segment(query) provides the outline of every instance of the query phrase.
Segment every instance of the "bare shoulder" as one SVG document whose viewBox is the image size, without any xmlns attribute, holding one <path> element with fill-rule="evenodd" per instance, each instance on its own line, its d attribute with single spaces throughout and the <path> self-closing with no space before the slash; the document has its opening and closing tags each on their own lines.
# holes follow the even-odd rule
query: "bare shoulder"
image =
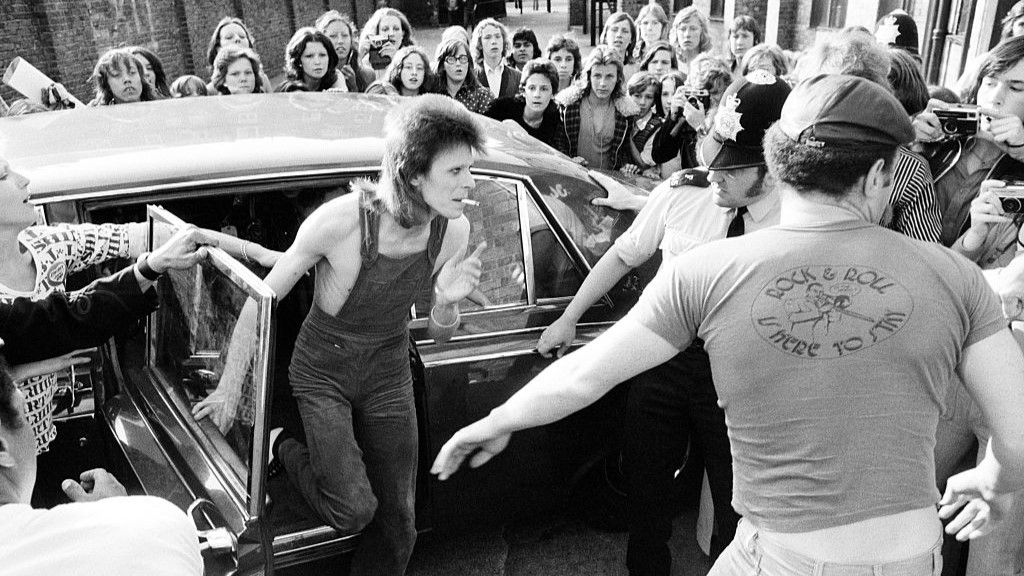
<svg viewBox="0 0 1024 576">
<path fill-rule="evenodd" d="M 347 238 L 359 232 L 359 197 L 357 193 L 350 193 L 326 202 L 318 208 L 303 222 L 296 242 L 302 242 L 322 249 L 322 253 L 326 253 L 331 247 L 343 242 Z"/>
</svg>

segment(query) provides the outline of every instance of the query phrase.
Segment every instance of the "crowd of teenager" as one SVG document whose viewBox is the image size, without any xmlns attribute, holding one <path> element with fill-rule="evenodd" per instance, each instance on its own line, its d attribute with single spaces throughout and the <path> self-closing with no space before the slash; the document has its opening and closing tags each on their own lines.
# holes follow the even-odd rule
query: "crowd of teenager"
<svg viewBox="0 0 1024 576">
<path fill-rule="evenodd" d="M 604 24 L 599 43 L 585 57 L 571 36 L 557 34 L 543 43 L 529 27 L 510 31 L 496 19 L 483 19 L 470 30 L 457 25 L 446 29 L 433 56 L 415 42 L 408 18 L 395 8 L 377 9 L 360 31 L 348 16 L 332 9 L 295 33 L 285 48 L 284 80 L 274 86 L 264 68 L 251 30 L 238 18 L 224 17 L 212 32 L 208 51 L 209 79 L 189 74 L 170 80 L 157 54 L 143 47 L 111 49 L 99 58 L 92 76 L 96 94 L 88 106 L 120 105 L 158 99 L 301 91 L 362 92 L 413 98 L 432 93 L 424 107 L 451 106 L 513 124 L 580 164 L 662 183 L 650 196 L 622 195 L 608 205 L 638 212 L 637 221 L 594 270 L 564 315 L 543 333 L 537 348 L 543 354 L 568 350 L 581 314 L 631 268 L 643 263 L 658 248 L 673 257 L 712 237 L 688 244 L 668 241 L 673 218 L 693 218 L 715 210 L 709 201 L 682 206 L 678 187 L 743 188 L 730 178 L 750 177 L 734 207 L 740 233 L 779 224 L 779 209 L 762 144 L 772 125 L 784 120 L 783 106 L 792 91 L 812 92 L 823 76 L 860 78 L 829 89 L 899 103 L 899 122 L 913 128 L 912 142 L 888 132 L 884 139 L 895 148 L 886 207 L 872 222 L 919 241 L 943 245 L 979 265 L 993 287 L 1020 282 L 1023 213 L 1003 203 L 1001 189 L 1024 177 L 1024 37 L 1024 0 L 1004 15 L 1002 41 L 968 66 L 955 91 L 925 82 L 914 19 L 899 9 L 883 17 L 872 31 L 858 26 L 839 31 L 796 53 L 766 42 L 756 18 L 739 14 L 728 26 L 728 49 L 720 54 L 713 45 L 708 17 L 695 7 L 684 8 L 672 18 L 654 1 L 640 9 L 636 18 L 617 11 Z M 658 455 L 654 449 L 677 421 L 669 418 L 662 429 L 632 430 L 634 469 L 646 472 L 646 501 L 631 501 L 629 566 L 632 574 L 667 574 L 670 559 L 664 558 L 671 519 L 664 499 L 655 494 L 670 477 L 649 467 L 653 462 L 671 467 L 684 447 L 664 443 Z M 721 552 L 737 532 L 734 486 L 731 457 L 724 416 L 717 404 L 707 353 L 700 346 L 665 363 L 660 381 L 675 385 L 678 374 L 704 373 L 712 432 L 703 440 Z M 968 458 L 983 462 L 992 434 L 974 399 L 962 386 L 950 386 L 934 445 L 934 478 L 941 487 Z M 999 528 L 972 544 L 967 574 L 1019 573 L 1024 567 L 1024 498 L 1001 503 Z M 30 290 L 2 291 L 0 299 L 10 300 L 22 293 L 40 296 L 63 289 L 63 275 L 44 287 L 32 284 L 33 271 L 43 259 L 20 246 L 49 254 L 53 229 L 31 227 L 33 211 L 0 231 L 6 239 L 5 284 L 24 283 Z M 139 256 L 140 227 L 82 226 L 73 242 L 104 247 L 60 262 L 70 272 L 110 257 Z M 839 296 L 822 296 L 819 284 L 789 314 L 810 314 L 812 333 L 847 314 Z M 402 573 L 415 538 L 411 517 L 403 517 L 404 534 L 380 538 L 381 549 L 397 548 L 391 573 Z M 52 372 L 38 368 L 21 374 L 19 385 L 29 400 L 52 397 Z M 979 119 L 969 134 L 953 134 L 939 117 L 960 105 L 974 106 Z M 55 434 L 48 409 L 37 407 L 30 413 L 36 451 L 44 452 Z M 271 451 L 297 469 L 307 463 L 303 447 L 275 434 Z M 9 115 L 43 110 L 27 100 L 11 104 Z M 233 253 L 243 249 L 229 237 L 202 231 Z M 1024 305 L 1019 297 L 1004 312 L 1008 321 L 1020 320 Z M 798 134 L 813 148 L 838 135 Z M 639 413 L 666 400 L 642 398 L 630 406 Z M 874 145 L 874 132 L 842 136 Z M 256 246 L 269 268 L 281 257 Z M 52 107 L 63 106 L 63 86 L 53 89 Z M 462 144 L 475 151 L 481 137 L 474 131 Z M 323 511 L 322 519 L 341 529 L 339 518 Z M 714 233 L 732 238 L 735 221 Z M 0 165 L 0 181 L 7 177 L 6 163 Z M 375 517 L 369 510 L 359 530 Z M 404 326 L 404 314 L 392 323 Z"/>
</svg>

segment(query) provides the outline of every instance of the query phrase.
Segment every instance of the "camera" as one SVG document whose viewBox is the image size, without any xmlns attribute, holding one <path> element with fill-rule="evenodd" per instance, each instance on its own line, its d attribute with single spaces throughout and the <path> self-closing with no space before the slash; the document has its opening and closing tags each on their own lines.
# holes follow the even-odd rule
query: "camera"
<svg viewBox="0 0 1024 576">
<path fill-rule="evenodd" d="M 981 120 L 977 108 L 960 106 L 943 109 L 938 109 L 934 110 L 935 115 L 938 117 L 942 131 L 947 135 L 956 136 L 967 136 L 976 134 L 980 128 Z"/>
<path fill-rule="evenodd" d="M 996 191 L 1001 203 L 1002 208 L 1005 213 L 1024 213 L 1024 181 L 1008 181 L 1005 187 L 997 189 Z"/>
<path fill-rule="evenodd" d="M 710 98 L 710 94 L 708 90 L 703 90 L 684 88 L 680 88 L 682 94 L 693 107 L 704 110 L 706 113 L 710 107 L 711 102 Z"/>
<path fill-rule="evenodd" d="M 370 45 L 368 56 L 369 62 L 371 66 L 374 70 L 382 70 L 388 67 L 391 62 L 391 56 L 381 55 L 380 50 L 385 44 L 389 42 L 389 37 L 385 35 L 369 35 L 367 38 Z"/>
</svg>

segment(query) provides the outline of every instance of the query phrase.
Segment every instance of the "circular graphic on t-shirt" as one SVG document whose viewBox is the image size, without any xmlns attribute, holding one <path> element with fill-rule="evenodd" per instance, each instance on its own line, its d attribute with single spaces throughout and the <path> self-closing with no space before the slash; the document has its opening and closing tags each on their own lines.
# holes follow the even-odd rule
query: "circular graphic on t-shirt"
<svg viewBox="0 0 1024 576">
<path fill-rule="evenodd" d="M 854 265 L 811 265 L 791 269 L 777 275 L 762 287 L 752 304 L 752 320 L 759 335 L 775 348 L 787 354 L 808 358 L 838 358 L 866 349 L 896 334 L 907 324 L 913 311 L 913 301 L 908 290 L 890 274 L 866 266 Z"/>
</svg>

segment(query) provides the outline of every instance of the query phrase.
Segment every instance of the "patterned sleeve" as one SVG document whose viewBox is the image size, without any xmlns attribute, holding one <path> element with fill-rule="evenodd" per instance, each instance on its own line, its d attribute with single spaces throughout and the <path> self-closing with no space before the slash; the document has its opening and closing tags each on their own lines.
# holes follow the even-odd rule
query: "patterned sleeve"
<svg viewBox="0 0 1024 576">
<path fill-rule="evenodd" d="M 893 210 L 892 229 L 912 238 L 929 242 L 940 242 L 941 228 L 941 219 L 936 201 L 932 176 L 927 164 L 921 157 L 901 149 L 894 174 L 893 191 L 890 200 Z"/>
<path fill-rule="evenodd" d="M 74 240 L 70 245 L 68 266 L 70 272 L 77 272 L 96 264 L 115 258 L 125 258 L 129 256 L 128 224 L 78 224 L 76 225 L 64 225 L 73 236 Z"/>
</svg>

